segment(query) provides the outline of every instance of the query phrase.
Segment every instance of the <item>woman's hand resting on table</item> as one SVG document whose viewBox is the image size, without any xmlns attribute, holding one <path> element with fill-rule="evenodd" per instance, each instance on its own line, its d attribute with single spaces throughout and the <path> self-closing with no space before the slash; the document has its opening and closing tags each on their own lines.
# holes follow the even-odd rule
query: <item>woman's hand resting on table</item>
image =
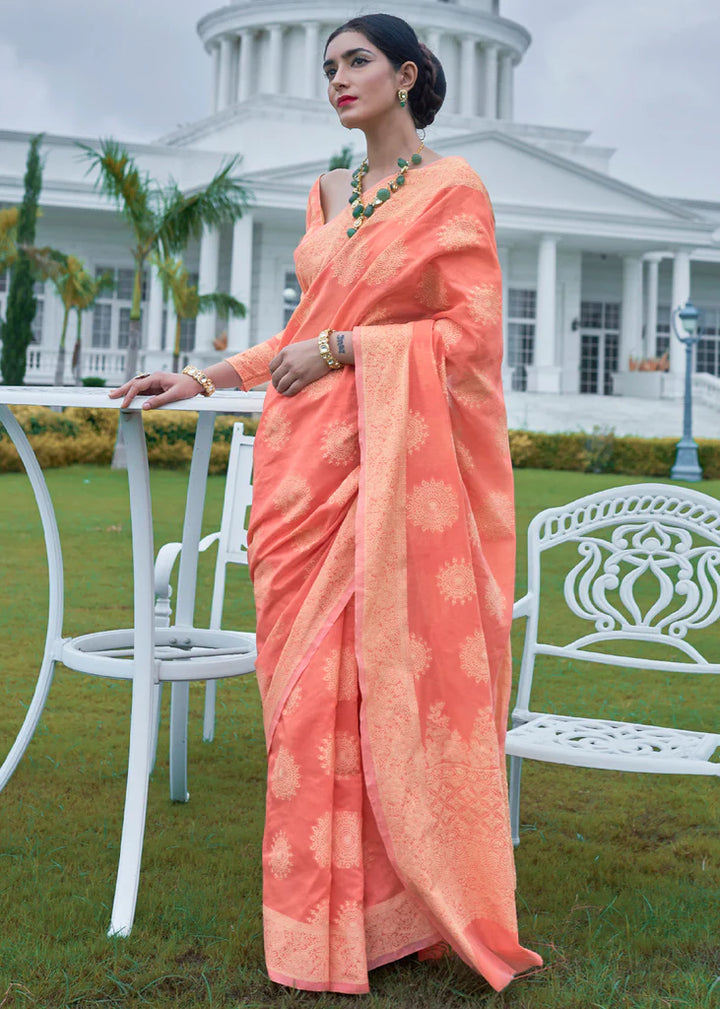
<svg viewBox="0 0 720 1009">
<path fill-rule="evenodd" d="M 119 387 L 109 392 L 109 398 L 118 398 L 123 397 L 121 408 L 127 408 L 137 395 L 148 396 L 152 397 L 143 404 L 143 409 L 149 409 L 173 402 L 191 398 L 201 393 L 201 387 L 195 379 L 187 375 L 159 371 L 142 378 L 134 378 Z"/>
<path fill-rule="evenodd" d="M 202 393 L 202 387 L 198 381 L 189 375 L 159 371 L 148 375 L 136 377 L 109 393 L 110 398 L 123 398 L 120 408 L 126 408 L 138 394 L 151 397 L 143 405 L 143 409 L 151 409 L 171 403 L 192 398 Z M 205 369 L 206 376 L 211 379 L 217 388 L 238 388 L 240 384 L 239 376 L 232 366 L 225 360 Z"/>
</svg>

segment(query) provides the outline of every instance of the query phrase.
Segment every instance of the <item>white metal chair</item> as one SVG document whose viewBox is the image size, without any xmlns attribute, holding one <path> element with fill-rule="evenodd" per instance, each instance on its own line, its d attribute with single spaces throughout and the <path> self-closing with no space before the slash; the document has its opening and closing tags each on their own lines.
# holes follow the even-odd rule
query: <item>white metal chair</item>
<svg viewBox="0 0 720 1009">
<path fill-rule="evenodd" d="M 720 745 L 720 734 L 529 709 L 536 656 L 545 656 L 619 667 L 682 673 L 720 674 L 720 663 L 705 658 L 709 635 L 699 633 L 720 622 L 720 503 L 708 495 L 672 485 L 644 484 L 612 488 L 536 514 L 528 529 L 528 593 L 514 605 L 513 617 L 527 618 L 517 700 L 505 749 L 510 758 L 510 801 L 513 842 L 518 845 L 521 770 L 523 758 L 584 767 L 673 774 L 720 775 L 720 764 L 709 759 Z M 564 545 L 565 553 L 559 554 L 565 604 L 587 631 L 572 641 L 558 644 L 539 640 L 540 617 L 545 615 L 540 577 L 551 552 Z M 647 645 L 663 658 L 641 657 Z M 717 650 L 720 633 L 712 641 Z"/>
<path fill-rule="evenodd" d="M 252 471 L 254 438 L 244 435 L 243 423 L 236 423 L 233 427 L 220 529 L 200 540 L 198 548 L 201 553 L 214 544 L 218 544 L 209 627 L 210 631 L 221 630 L 226 578 L 226 567 L 229 563 L 247 564 L 247 532 L 245 525 L 248 510 L 252 503 Z M 189 684 L 185 682 L 174 682 L 171 689 L 169 793 L 174 801 L 187 801 L 187 732 Z M 155 564 L 155 621 L 158 628 L 170 628 L 172 613 L 171 603 L 172 587 L 170 581 L 175 563 L 182 553 L 182 543 L 172 541 L 159 548 Z M 210 742 L 214 737 L 216 690 L 217 679 L 206 681 L 203 727 L 203 739 Z M 255 648 L 255 633 L 241 632 L 254 656 Z M 159 695 L 163 685 L 158 684 L 158 715 L 160 710 Z M 253 671 L 251 666 L 245 672 Z"/>
</svg>

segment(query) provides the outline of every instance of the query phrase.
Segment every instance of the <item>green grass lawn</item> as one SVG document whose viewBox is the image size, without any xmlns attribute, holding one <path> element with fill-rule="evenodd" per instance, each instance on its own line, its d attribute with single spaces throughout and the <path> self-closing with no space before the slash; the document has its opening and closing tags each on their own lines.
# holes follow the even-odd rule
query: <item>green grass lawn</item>
<svg viewBox="0 0 720 1009">
<path fill-rule="evenodd" d="M 369 997 L 287 991 L 266 980 L 262 951 L 260 854 L 265 768 L 260 705 L 252 676 L 220 684 L 216 742 L 201 741 L 202 687 L 192 688 L 189 803 L 172 805 L 168 798 L 166 695 L 158 763 L 152 777 L 135 928 L 128 939 L 106 939 L 118 857 L 126 770 L 130 685 L 93 679 L 59 667 L 41 725 L 14 777 L 0 797 L 0 1008 L 149 1007 L 161 1009 L 367 1006 L 373 1009 L 441 1009 L 465 1006 L 523 1009 L 647 1009 L 720 1007 L 720 805 L 717 779 L 619 774 L 526 762 L 523 777 L 522 842 L 517 852 L 519 921 L 522 941 L 545 957 L 546 968 L 497 995 L 457 959 L 422 965 L 411 958 L 373 972 Z M 66 635 L 128 625 L 133 617 L 126 476 L 96 467 L 49 470 L 47 478 L 57 509 L 66 566 Z M 0 756 L 10 747 L 32 693 L 46 629 L 46 570 L 37 512 L 25 477 L 6 473 L 0 476 Z M 606 684 L 584 669 L 547 667 L 539 681 L 538 703 L 582 703 L 604 713 L 717 728 L 720 684 L 700 677 L 612 673 Z M 518 597 L 524 590 L 525 529 L 532 514 L 544 507 L 630 480 L 621 477 L 521 470 L 516 472 L 519 538 Z M 160 471 L 152 475 L 157 545 L 180 536 L 186 474 Z M 252 628 L 252 597 L 246 569 L 229 569 L 225 626 Z M 223 481 L 209 478 L 206 532 L 216 528 L 222 504 Z M 200 570 L 201 621 L 208 618 L 213 557 L 205 557 Z M 720 481 L 698 488 L 720 497 Z M 516 661 L 523 627 L 516 627 Z"/>
</svg>

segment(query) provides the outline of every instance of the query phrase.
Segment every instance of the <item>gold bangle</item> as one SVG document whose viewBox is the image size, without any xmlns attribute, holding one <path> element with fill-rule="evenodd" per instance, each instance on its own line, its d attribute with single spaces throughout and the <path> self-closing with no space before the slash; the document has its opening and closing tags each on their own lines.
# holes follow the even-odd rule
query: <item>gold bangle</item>
<svg viewBox="0 0 720 1009">
<path fill-rule="evenodd" d="M 215 391 L 215 384 L 204 372 L 192 365 L 187 365 L 182 371 L 182 375 L 187 375 L 194 379 L 201 387 L 201 394 L 206 397 L 211 396 Z"/>
<path fill-rule="evenodd" d="M 330 349 L 329 342 L 329 338 L 335 331 L 331 329 L 326 329 L 321 332 L 318 337 L 318 345 L 320 354 L 323 359 L 330 369 L 335 370 L 341 369 L 345 365 L 335 359 Z"/>
</svg>

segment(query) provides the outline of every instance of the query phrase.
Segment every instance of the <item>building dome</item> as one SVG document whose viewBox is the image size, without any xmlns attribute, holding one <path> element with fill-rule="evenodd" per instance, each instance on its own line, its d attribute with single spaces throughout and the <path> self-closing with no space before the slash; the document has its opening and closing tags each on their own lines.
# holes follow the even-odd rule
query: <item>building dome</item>
<svg viewBox="0 0 720 1009">
<path fill-rule="evenodd" d="M 217 113 L 265 95 L 285 95 L 313 102 L 325 102 L 325 83 L 321 72 L 322 48 L 332 29 L 359 13 L 354 4 L 324 0 L 257 0 L 230 4 L 207 14 L 198 22 L 197 31 L 213 62 L 211 112 Z M 522 26 L 499 16 L 499 0 L 411 0 L 391 0 L 383 9 L 412 23 L 420 38 L 441 58 L 449 86 L 442 117 L 513 120 L 513 71 L 530 43 L 530 35 Z"/>
</svg>

